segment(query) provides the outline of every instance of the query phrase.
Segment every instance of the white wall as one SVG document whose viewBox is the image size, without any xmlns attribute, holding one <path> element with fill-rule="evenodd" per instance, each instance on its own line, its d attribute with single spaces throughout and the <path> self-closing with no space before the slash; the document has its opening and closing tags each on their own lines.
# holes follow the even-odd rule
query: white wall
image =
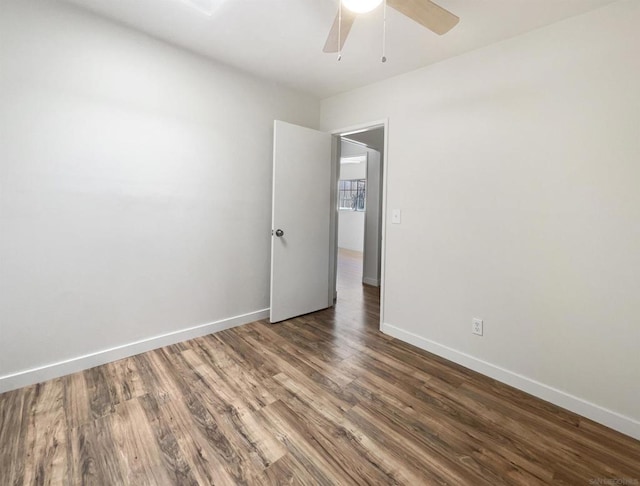
<svg viewBox="0 0 640 486">
<path fill-rule="evenodd" d="M 338 247 L 359 252 L 363 252 L 364 248 L 364 232 L 365 212 L 359 211 L 355 211 L 339 210 Z"/>
<path fill-rule="evenodd" d="M 181 330 L 208 323 L 224 326 L 253 319 L 268 307 L 269 279 L 272 134 L 273 118 L 316 127 L 320 102 L 235 71 L 59 3 L 46 1 L 2 0 L 0 10 L 0 391 L 135 351 L 187 337 Z M 120 346 L 125 349 L 51 368 L 46 366 Z M 126 345 L 169 333 L 179 333 L 147 344 Z M 43 372 L 20 374 L 43 366 Z"/>
<path fill-rule="evenodd" d="M 640 21 L 640 1 L 628 0 L 393 79 L 325 100 L 322 105 L 321 127 L 332 129 L 389 117 L 388 209 L 402 208 L 402 225 L 387 224 L 384 330 L 640 438 L 640 271 L 640 88 L 640 45 L 636 31 Z M 476 337 L 470 333 L 472 316 L 485 319 L 485 337 Z"/>
</svg>

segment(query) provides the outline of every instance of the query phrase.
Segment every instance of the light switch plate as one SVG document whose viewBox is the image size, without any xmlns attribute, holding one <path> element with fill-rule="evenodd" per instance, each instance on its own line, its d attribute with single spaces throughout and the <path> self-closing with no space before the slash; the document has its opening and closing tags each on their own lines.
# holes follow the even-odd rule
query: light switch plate
<svg viewBox="0 0 640 486">
<path fill-rule="evenodd" d="M 392 216 L 391 220 L 392 224 L 401 224 L 401 210 L 399 209 L 393 209 L 392 212 Z"/>
</svg>

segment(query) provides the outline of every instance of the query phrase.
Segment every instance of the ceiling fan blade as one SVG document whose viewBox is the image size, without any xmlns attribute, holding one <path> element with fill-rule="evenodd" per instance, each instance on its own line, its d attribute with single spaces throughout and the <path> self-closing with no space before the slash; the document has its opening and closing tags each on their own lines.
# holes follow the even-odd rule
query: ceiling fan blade
<svg viewBox="0 0 640 486">
<path fill-rule="evenodd" d="M 457 16 L 429 0 L 387 0 L 387 4 L 391 7 L 417 22 L 437 34 L 442 35 L 451 30 L 461 20 Z"/>
<path fill-rule="evenodd" d="M 347 10 L 348 9 L 343 9 L 341 27 L 339 27 L 340 21 L 340 12 L 337 13 L 322 52 L 329 53 L 339 52 L 342 48 L 354 22 L 356 17 L 354 13 Z M 338 45 L 338 40 L 340 37 L 340 45 Z"/>
</svg>

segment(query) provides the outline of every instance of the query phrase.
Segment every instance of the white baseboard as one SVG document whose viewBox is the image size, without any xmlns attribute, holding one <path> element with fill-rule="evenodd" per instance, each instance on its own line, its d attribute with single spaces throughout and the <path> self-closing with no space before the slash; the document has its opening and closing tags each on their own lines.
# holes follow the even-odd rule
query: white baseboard
<svg viewBox="0 0 640 486">
<path fill-rule="evenodd" d="M 379 287 L 380 285 L 380 283 L 378 279 L 371 278 L 367 277 L 363 277 L 362 282 L 365 284 L 372 286 Z"/>
<path fill-rule="evenodd" d="M 640 422 L 630 417 L 625 416 L 550 386 L 482 360 L 462 352 L 389 324 L 384 323 L 380 326 L 382 332 L 405 342 L 454 362 L 472 370 L 514 387 L 611 428 L 636 439 L 640 440 Z"/>
<path fill-rule="evenodd" d="M 253 312 L 156 336 L 77 357 L 0 377 L 0 393 L 23 387 L 87 369 L 138 354 L 162 347 L 249 323 L 269 317 L 269 308 Z"/>
</svg>

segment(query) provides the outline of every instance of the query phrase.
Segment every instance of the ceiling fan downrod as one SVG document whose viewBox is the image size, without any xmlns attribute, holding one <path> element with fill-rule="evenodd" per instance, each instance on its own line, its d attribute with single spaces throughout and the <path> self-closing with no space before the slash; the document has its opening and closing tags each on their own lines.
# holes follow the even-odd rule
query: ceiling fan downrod
<svg viewBox="0 0 640 486">
<path fill-rule="evenodd" d="M 344 1 L 340 0 L 339 9 L 338 33 L 338 55 L 337 60 L 341 62 L 342 56 L 342 47 L 341 38 L 342 18 L 343 6 L 343 2 Z"/>
<path fill-rule="evenodd" d="M 386 52 L 386 22 L 387 16 L 386 18 L 387 10 L 387 0 L 384 0 L 383 9 L 383 22 L 382 45 L 382 53 L 381 62 L 384 63 L 387 61 L 386 55 L 385 50 Z"/>
</svg>

